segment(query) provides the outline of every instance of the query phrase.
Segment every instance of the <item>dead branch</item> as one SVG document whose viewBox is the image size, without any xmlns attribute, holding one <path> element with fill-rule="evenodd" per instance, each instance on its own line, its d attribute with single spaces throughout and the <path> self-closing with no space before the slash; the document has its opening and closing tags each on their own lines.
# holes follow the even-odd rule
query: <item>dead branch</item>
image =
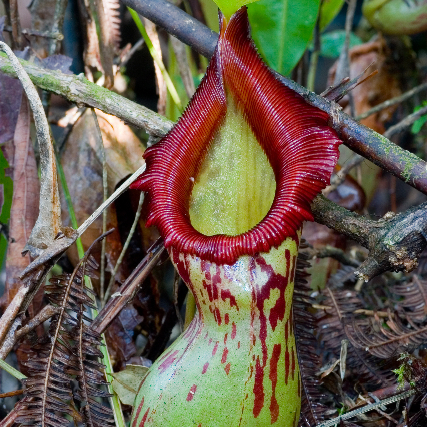
<svg viewBox="0 0 427 427">
<path fill-rule="evenodd" d="M 389 270 L 396 271 L 404 270 L 410 271 L 417 266 L 417 259 L 426 246 L 427 226 L 426 203 L 409 209 L 405 212 L 397 215 L 388 215 L 377 221 L 371 220 L 338 206 L 323 196 L 319 196 L 312 202 L 312 209 L 315 220 L 347 236 L 369 249 L 369 256 L 361 265 L 355 274 L 366 281 L 377 275 Z"/>
<path fill-rule="evenodd" d="M 157 265 L 164 250 L 164 246 L 162 240 L 158 239 L 151 247 L 145 257 L 134 270 L 130 276 L 126 280 L 116 293 L 112 295 L 108 302 L 91 324 L 91 329 L 98 333 L 103 333 L 108 326 L 127 304 L 131 302 L 139 290 L 143 282 L 153 268 Z"/>
</svg>

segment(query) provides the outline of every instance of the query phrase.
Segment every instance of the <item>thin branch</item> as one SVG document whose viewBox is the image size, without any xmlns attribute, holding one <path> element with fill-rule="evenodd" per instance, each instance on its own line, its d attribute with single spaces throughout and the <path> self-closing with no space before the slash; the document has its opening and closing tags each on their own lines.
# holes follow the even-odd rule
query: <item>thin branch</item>
<svg viewBox="0 0 427 427">
<path fill-rule="evenodd" d="M 38 313 L 24 326 L 18 329 L 13 326 L 16 324 L 20 326 L 23 320 L 18 317 L 15 319 L 14 324 L 10 329 L 6 338 L 0 350 L 0 359 L 5 359 L 16 343 L 31 331 L 35 329 L 39 325 L 46 321 L 59 311 L 58 307 L 54 307 L 51 305 L 47 305 Z"/>
<path fill-rule="evenodd" d="M 360 154 L 354 154 L 344 165 L 336 174 L 332 176 L 331 180 L 331 184 L 323 193 L 325 196 L 335 190 L 340 184 L 344 182 L 347 176 L 352 169 L 360 164 L 364 159 Z"/>
<path fill-rule="evenodd" d="M 95 123 L 99 145 L 101 150 L 102 166 L 103 199 L 104 204 L 108 197 L 107 169 L 106 164 L 106 153 L 101 130 L 99 125 L 98 118 L 94 109 L 91 109 L 93 119 Z M 105 272 L 105 263 L 106 243 L 106 239 L 103 239 L 101 243 L 101 252 L 100 275 L 100 298 L 101 302 L 104 301 Z M 102 234 L 106 233 L 107 223 L 107 209 L 104 209 L 102 219 Z"/>
<path fill-rule="evenodd" d="M 37 90 L 24 69 L 18 59 L 11 50 L 5 43 L 0 42 L 0 49 L 6 53 L 17 75 L 23 86 L 32 110 L 35 124 L 40 153 L 40 166 L 41 172 L 39 214 L 30 236 L 24 249 L 24 252 L 30 251 L 32 257 L 38 256 L 43 250 L 47 246 L 53 241 L 55 237 L 61 230 L 62 225 L 61 218 L 61 209 L 59 199 L 55 158 L 49 124 L 46 117 L 42 103 L 38 95 Z"/>
<path fill-rule="evenodd" d="M 115 282 L 115 277 L 120 266 L 122 262 L 128 248 L 137 226 L 140 216 L 144 199 L 144 192 L 141 192 L 138 206 L 133 223 L 121 252 L 118 258 L 115 266 L 111 275 L 110 281 L 104 296 L 103 297 L 103 305 L 104 305 L 109 296 L 111 292 L 112 287 Z"/>
<path fill-rule="evenodd" d="M 355 274 L 361 279 L 366 281 L 379 274 L 386 271 L 410 271 L 417 266 L 417 259 L 427 245 L 427 218 L 425 214 L 427 202 L 409 209 L 403 213 L 375 221 L 366 218 L 337 205 L 322 196 L 317 196 L 311 206 L 315 221 L 325 225 L 356 241 L 369 250 L 369 256 L 359 267 Z"/>
<path fill-rule="evenodd" d="M 21 48 L 21 38 L 20 21 L 18 9 L 18 0 L 10 0 L 10 15 L 12 30 L 12 35 L 13 39 L 14 47 L 19 48 Z"/>
<path fill-rule="evenodd" d="M 407 398 L 415 394 L 415 390 L 409 390 L 394 396 L 381 400 L 377 402 L 371 403 L 360 408 L 355 409 L 331 420 L 326 421 L 319 424 L 315 427 L 327 427 L 338 426 L 341 420 L 343 421 L 357 416 L 373 410 L 376 410 L 382 406 L 394 403 Z"/>
<path fill-rule="evenodd" d="M 141 38 L 128 50 L 122 55 L 118 64 L 118 67 L 121 68 L 125 67 L 127 63 L 132 57 L 135 53 L 136 51 L 140 50 L 143 46 L 145 42 L 146 41 L 142 38 Z"/>
<path fill-rule="evenodd" d="M 133 182 L 145 171 L 146 165 L 144 164 L 121 185 L 116 191 L 85 220 L 83 224 L 69 236 L 63 235 L 57 239 L 36 259 L 21 273 L 19 277 L 22 278 L 29 274 L 32 271 L 42 265 L 55 259 L 55 257 L 59 257 L 72 245 L 102 213 L 109 206 L 125 191 L 128 189 L 129 185 Z"/>
<path fill-rule="evenodd" d="M 99 333 L 103 333 L 108 326 L 127 304 L 131 302 L 136 294 L 139 290 L 143 282 L 153 268 L 157 265 L 164 250 L 162 239 L 158 239 L 148 251 L 147 255 L 144 258 L 133 271 L 116 293 L 112 295 L 108 302 L 91 324 L 91 329 Z"/>
<path fill-rule="evenodd" d="M 171 44 L 177 61 L 179 70 L 184 86 L 188 99 L 191 99 L 195 91 L 195 87 L 194 82 L 191 71 L 188 61 L 186 47 L 182 42 L 175 38 L 176 37 L 171 36 L 170 39 Z"/>
<path fill-rule="evenodd" d="M 329 257 L 335 259 L 344 265 L 348 265 L 354 267 L 359 267 L 360 263 L 354 259 L 347 256 L 345 252 L 342 249 L 336 248 L 328 245 L 316 251 L 313 251 L 315 256 L 318 258 L 324 258 Z"/>
<path fill-rule="evenodd" d="M 167 29 L 168 32 L 179 39 L 184 43 L 192 47 L 202 55 L 208 57 L 212 56 L 217 43 L 218 35 L 196 19 L 192 17 L 173 4 L 166 0 L 147 1 L 133 0 L 122 0 L 122 3 L 131 8 L 141 15 L 163 28 Z"/>
<path fill-rule="evenodd" d="M 90 225 L 98 218 L 100 214 L 118 198 L 123 192 L 127 190 L 131 183 L 133 183 L 145 170 L 146 166 L 144 163 L 141 167 L 124 182 L 122 184 L 109 198 L 92 213 L 90 217 L 81 224 L 77 231 L 79 236 L 83 234 Z"/>
<path fill-rule="evenodd" d="M 90 9 L 95 22 L 97 37 L 98 35 L 99 49 L 102 66 L 104 73 L 104 80 L 106 88 L 112 88 L 114 84 L 113 59 L 114 54 L 113 51 L 113 44 L 111 38 L 111 28 L 108 22 L 104 7 L 104 2 L 101 0 L 90 0 Z"/>
<path fill-rule="evenodd" d="M 21 34 L 29 36 L 35 36 L 39 37 L 57 39 L 55 40 L 61 41 L 64 39 L 64 35 L 62 33 L 58 32 L 43 31 L 39 31 L 32 29 L 22 29 Z M 11 26 L 6 25 L 5 27 L 4 25 L 3 31 L 9 32 L 13 31 Z"/>
<path fill-rule="evenodd" d="M 411 125 L 419 118 L 423 115 L 427 114 L 427 106 L 423 107 L 417 111 L 409 115 L 404 119 L 395 125 L 390 127 L 384 134 L 385 138 L 390 138 L 394 135 L 404 130 Z"/>
<path fill-rule="evenodd" d="M 152 135 L 161 137 L 172 128 L 173 122 L 138 104 L 129 100 L 126 98 L 87 80 L 82 73 L 78 76 L 63 73 L 59 71 L 45 69 L 27 61 L 21 60 L 19 61 L 35 84 L 42 89 L 55 93 L 75 103 L 80 107 L 86 106 L 96 108 L 108 114 L 114 115 L 129 123 L 145 130 Z M 12 77 L 17 77 L 15 72 L 10 62 L 4 54 L 0 53 L 0 71 Z"/>
<path fill-rule="evenodd" d="M 416 94 L 424 90 L 427 90 L 427 83 L 424 83 L 396 97 L 390 99 L 380 104 L 379 104 L 365 112 L 355 117 L 355 120 L 359 121 L 368 117 L 371 115 L 383 110 L 391 106 L 401 103 L 410 98 Z"/>
<path fill-rule="evenodd" d="M 13 322 L 20 310 L 23 302 L 30 289 L 30 282 L 26 281 L 18 290 L 15 296 L 10 303 L 3 314 L 0 320 L 0 343 L 2 343 L 6 337 L 6 335 Z"/>
</svg>

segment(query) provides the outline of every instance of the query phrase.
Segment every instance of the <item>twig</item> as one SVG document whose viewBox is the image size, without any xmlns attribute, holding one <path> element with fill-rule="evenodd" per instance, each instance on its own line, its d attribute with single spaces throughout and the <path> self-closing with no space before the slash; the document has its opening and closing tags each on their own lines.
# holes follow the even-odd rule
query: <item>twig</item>
<svg viewBox="0 0 427 427">
<path fill-rule="evenodd" d="M 14 47 L 19 48 L 21 48 L 21 42 L 22 44 L 21 38 L 20 21 L 18 9 L 18 1 L 16 0 L 10 0 L 10 15 L 12 30 L 12 35 L 13 39 Z"/>
<path fill-rule="evenodd" d="M 29 36 L 35 36 L 39 37 L 57 39 L 55 40 L 61 41 L 64 39 L 64 35 L 62 33 L 58 32 L 43 31 L 39 31 L 31 29 L 22 29 L 21 34 Z M 12 27 L 7 25 L 3 27 L 3 31 L 10 32 L 12 32 Z"/>
<path fill-rule="evenodd" d="M 108 302 L 91 324 L 91 329 L 99 333 L 103 333 L 108 326 L 127 304 L 131 302 L 134 297 L 139 290 L 143 282 L 153 268 L 157 265 L 164 250 L 162 239 L 158 239 L 148 251 L 147 255 L 144 258 L 133 271 L 116 293 L 112 295 Z"/>
<path fill-rule="evenodd" d="M 424 84 L 419 85 L 408 91 L 399 96 L 390 99 L 380 104 L 379 104 L 365 112 L 355 117 L 355 120 L 359 121 L 368 117 L 371 115 L 376 113 L 391 106 L 401 103 L 406 100 L 410 98 L 416 94 L 424 90 L 427 90 L 427 83 L 422 83 Z"/>
<path fill-rule="evenodd" d="M 341 420 L 346 420 L 376 409 L 380 408 L 381 406 L 391 404 L 407 398 L 415 394 L 415 390 L 409 390 L 394 396 L 367 405 L 356 409 L 342 415 L 331 420 L 326 421 L 319 424 L 315 427 L 330 427 L 339 425 Z"/>
<path fill-rule="evenodd" d="M 55 259 L 55 257 L 59 257 L 75 242 L 78 237 L 82 235 L 93 222 L 101 215 L 103 211 L 115 201 L 123 192 L 127 190 L 130 184 L 137 179 L 139 175 L 145 171 L 145 163 L 132 175 L 101 205 L 93 212 L 89 218 L 85 220 L 83 224 L 69 236 L 63 235 L 58 239 L 57 239 L 36 259 L 19 275 L 21 279 L 37 268 Z"/>
<path fill-rule="evenodd" d="M 394 135 L 402 131 L 414 123 L 417 119 L 423 115 L 427 114 L 427 106 L 423 107 L 417 111 L 409 115 L 404 119 L 395 125 L 390 127 L 384 134 L 385 138 L 390 138 Z"/>
<path fill-rule="evenodd" d="M 104 72 L 105 80 L 104 78 L 105 87 L 112 88 L 114 84 L 113 61 L 113 45 L 110 34 L 111 29 L 110 29 L 104 8 L 104 2 L 101 0 L 91 0 L 89 2 L 92 15 L 94 19 L 97 33 L 102 66 Z"/>
<path fill-rule="evenodd" d="M 88 81 L 83 74 L 78 76 L 74 75 L 64 74 L 58 71 L 45 69 L 38 66 L 27 61 L 21 60 L 20 62 L 36 85 L 42 89 L 52 92 L 64 97 L 70 101 L 75 103 L 80 107 L 86 106 L 95 108 L 118 117 L 127 122 L 145 130 L 153 136 L 162 136 L 172 128 L 173 122 L 138 104 L 129 100 L 124 97 Z M 0 53 L 0 71 L 12 77 L 16 77 L 16 73 L 10 63 L 2 53 Z"/>
<path fill-rule="evenodd" d="M 12 397 L 24 394 L 24 390 L 22 389 L 18 390 L 5 393 L 0 394 L 0 399 L 10 397 Z"/>
<path fill-rule="evenodd" d="M 334 84 L 337 84 L 341 81 L 346 77 L 350 76 L 350 68 L 349 55 L 350 39 L 351 31 L 353 24 L 355 10 L 357 1 L 353 0 L 350 0 L 347 5 L 347 9 L 345 25 L 345 38 L 344 43 L 342 47 L 338 61 L 336 73 L 335 72 Z"/>
<path fill-rule="evenodd" d="M 335 175 L 332 176 L 331 181 L 331 185 L 325 189 L 326 190 L 322 193 L 326 196 L 337 188 L 340 184 L 344 182 L 347 176 L 352 169 L 360 164 L 364 160 L 365 160 L 362 156 L 358 154 L 354 154 Z"/>
<path fill-rule="evenodd" d="M 345 265 L 348 265 L 356 268 L 360 266 L 360 263 L 353 259 L 347 256 L 344 251 L 338 248 L 332 247 L 327 245 L 323 248 L 319 249 L 314 255 L 318 258 L 323 258 L 330 257 L 336 260 Z"/>
<path fill-rule="evenodd" d="M 131 0 L 122 0 L 122 3 L 134 10 L 139 14 L 145 17 L 161 27 L 166 28 L 168 32 L 176 37 L 186 44 L 189 45 L 204 56 L 208 57 L 212 56 L 214 50 L 218 39 L 218 35 L 196 19 L 192 17 L 173 4 L 166 0 L 147 1 Z"/>
<path fill-rule="evenodd" d="M 130 230 L 121 252 L 118 258 L 112 273 L 107 289 L 103 298 L 103 305 L 104 305 L 109 296 L 111 292 L 112 287 L 115 282 L 115 277 L 125 255 L 138 224 L 144 199 L 144 194 L 145 193 L 141 192 L 138 206 L 133 223 Z"/>
<path fill-rule="evenodd" d="M 80 237 L 92 223 L 98 218 L 100 214 L 118 198 L 123 192 L 127 190 L 131 183 L 133 183 L 138 177 L 140 175 L 145 171 L 146 165 L 144 164 L 133 174 L 117 189 L 115 191 L 110 197 L 91 214 L 89 218 L 85 220 L 83 224 L 81 224 L 77 231 Z"/>
<path fill-rule="evenodd" d="M 97 132 L 97 136 L 99 141 L 99 145 L 101 150 L 102 166 L 103 199 L 104 204 L 108 197 L 107 169 L 106 166 L 106 154 L 101 131 L 96 113 L 94 109 L 91 109 L 92 114 L 95 124 Z M 101 252 L 100 275 L 100 299 L 103 306 L 104 297 L 105 275 L 105 263 L 106 243 L 106 239 L 103 239 L 101 243 Z M 104 209 L 102 219 L 102 234 L 106 233 L 107 223 L 107 209 Z"/>
<path fill-rule="evenodd" d="M 405 212 L 392 217 L 375 221 L 366 218 L 339 206 L 322 196 L 317 196 L 312 203 L 312 210 L 315 221 L 325 225 L 349 237 L 369 249 L 369 256 L 359 267 L 355 274 L 361 279 L 366 281 L 379 274 L 386 271 L 410 271 L 417 266 L 417 258 L 427 245 L 426 239 L 427 233 L 427 218 L 425 214 L 427 202 L 409 209 Z"/>
<path fill-rule="evenodd" d="M 353 23 L 357 0 L 350 0 L 348 4 L 345 25 L 345 40 L 338 61 L 334 82 L 336 84 L 344 78 L 350 75 L 350 61 L 349 57 L 350 39 Z M 354 118 L 355 112 L 355 108 L 353 96 L 350 91 L 349 96 L 351 114 Z"/>
<path fill-rule="evenodd" d="M 119 61 L 118 66 L 120 68 L 125 67 L 127 63 L 135 53 L 137 51 L 142 48 L 143 44 L 144 46 L 145 40 L 141 38 L 125 53 L 123 55 L 120 59 L 120 63 Z"/>
<path fill-rule="evenodd" d="M 62 227 L 61 218 L 61 211 L 59 199 L 55 161 L 55 157 L 49 125 L 45 115 L 43 106 L 34 85 L 18 60 L 9 47 L 4 43 L 0 41 L 0 49 L 6 53 L 23 86 L 32 110 L 36 129 L 37 139 L 40 151 L 40 167 L 41 171 L 39 215 L 23 252 L 30 251 L 32 257 L 38 256 L 53 240 Z"/>
<path fill-rule="evenodd" d="M 19 288 L 15 296 L 4 312 L 1 318 L 0 325 L 0 343 L 3 342 L 9 329 L 20 310 L 22 304 L 24 300 L 30 289 L 30 284 L 28 280 Z"/>
<path fill-rule="evenodd" d="M 59 34 L 60 29 L 62 29 L 65 15 L 65 11 L 67 6 L 68 0 L 56 0 L 51 33 Z M 50 37 L 48 45 L 48 55 L 50 56 L 58 53 L 61 43 L 60 43 L 62 39 L 55 37 Z M 49 115 L 50 103 L 51 96 L 50 92 L 44 91 L 42 93 L 42 102 L 45 111 L 46 117 Z"/>
<path fill-rule="evenodd" d="M 38 313 L 24 326 L 20 328 L 19 327 L 23 320 L 19 316 L 15 319 L 14 324 L 10 329 L 6 338 L 4 341 L 0 350 L 0 359 L 5 359 L 16 343 L 31 331 L 35 329 L 39 325 L 46 321 L 59 311 L 59 309 L 50 305 L 47 305 Z M 15 324 L 19 325 L 17 329 L 15 326 Z"/>
<path fill-rule="evenodd" d="M 195 91 L 195 87 L 194 82 L 188 62 L 187 54 L 185 45 L 180 41 L 174 37 L 170 35 L 170 41 L 178 64 L 179 70 L 186 92 L 188 99 L 191 99 Z"/>
</svg>

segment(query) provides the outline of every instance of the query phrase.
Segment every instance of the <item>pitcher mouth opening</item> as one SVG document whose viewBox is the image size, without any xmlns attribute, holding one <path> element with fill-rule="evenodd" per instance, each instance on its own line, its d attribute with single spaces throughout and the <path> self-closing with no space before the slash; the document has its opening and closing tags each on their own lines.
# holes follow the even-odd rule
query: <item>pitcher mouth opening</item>
<svg viewBox="0 0 427 427">
<path fill-rule="evenodd" d="M 165 241 L 165 245 L 219 264 L 233 264 L 239 256 L 267 252 L 273 247 L 277 247 L 288 237 L 295 237 L 304 220 L 313 220 L 309 205 L 313 199 L 329 182 L 330 176 L 338 158 L 338 146 L 341 142 L 334 131 L 327 125 L 328 115 L 307 103 L 290 89 L 280 83 L 259 56 L 250 37 L 246 7 L 242 7 L 227 23 L 220 16 L 221 26 L 220 37 L 206 74 L 183 115 L 171 132 L 156 145 L 146 150 L 147 171 L 131 186 L 148 192 L 149 214 L 147 224 L 157 226 Z M 248 231 L 235 235 L 216 234 L 206 235 L 195 229 L 190 219 L 190 200 L 195 177 L 210 145 L 227 113 L 227 93 L 231 93 L 245 120 L 250 127 L 273 170 L 276 183 L 273 201 L 266 215 Z"/>
</svg>

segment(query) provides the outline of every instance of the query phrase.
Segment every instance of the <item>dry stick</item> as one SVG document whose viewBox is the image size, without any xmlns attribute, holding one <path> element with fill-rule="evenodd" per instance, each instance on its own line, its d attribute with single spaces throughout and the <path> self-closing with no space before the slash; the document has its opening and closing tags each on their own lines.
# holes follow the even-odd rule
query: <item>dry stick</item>
<svg viewBox="0 0 427 427">
<path fill-rule="evenodd" d="M 95 124 L 97 131 L 97 136 L 99 141 L 99 145 L 101 150 L 102 164 L 102 171 L 103 193 L 103 202 L 107 201 L 108 195 L 107 170 L 106 165 L 106 154 L 101 131 L 96 113 L 94 109 L 91 109 L 92 114 Z M 105 273 L 105 263 L 106 243 L 106 239 L 102 239 L 101 246 L 101 253 L 100 276 L 100 299 L 103 306 L 104 299 Z M 103 213 L 102 222 L 102 234 L 106 234 L 107 222 L 107 209 L 104 209 Z"/>
<path fill-rule="evenodd" d="M 122 193 L 128 189 L 129 185 L 135 181 L 145 170 L 146 166 L 144 164 L 133 174 L 101 205 L 93 212 L 75 232 L 70 238 L 66 236 L 60 239 L 56 240 L 36 259 L 21 273 L 19 277 L 22 278 L 26 276 L 36 269 L 46 264 L 47 263 L 56 261 L 87 229 L 102 213 L 105 209 L 113 203 Z"/>
<path fill-rule="evenodd" d="M 62 33 L 58 32 L 43 31 L 39 31 L 31 29 L 22 29 L 21 34 L 29 36 L 35 36 L 39 37 L 57 39 L 55 40 L 61 41 L 64 39 L 64 35 Z M 13 31 L 11 26 L 6 25 L 5 27 L 4 25 L 3 31 L 9 32 Z"/>
<path fill-rule="evenodd" d="M 14 47 L 21 48 L 21 40 L 20 21 L 18 9 L 18 0 L 10 0 L 10 15 L 12 30 L 13 43 Z"/>
<path fill-rule="evenodd" d="M 125 67 L 127 63 L 135 53 L 137 51 L 142 48 L 143 44 L 144 46 L 145 40 L 141 38 L 120 58 L 120 62 L 118 63 L 118 67 L 121 68 Z"/>
<path fill-rule="evenodd" d="M 4 340 L 8 331 L 12 325 L 14 320 L 19 312 L 22 304 L 24 300 L 30 289 L 30 283 L 26 282 L 21 286 L 13 299 L 3 314 L 0 320 L 0 342 L 1 344 Z"/>
<path fill-rule="evenodd" d="M 372 403 L 344 414 L 331 420 L 326 421 L 319 424 L 315 427 L 330 427 L 339 425 L 341 420 L 346 420 L 376 409 L 382 407 L 380 406 L 391 404 L 407 398 L 415 394 L 415 390 L 409 390 L 394 396 L 385 399 L 378 402 Z"/>
<path fill-rule="evenodd" d="M 68 0 L 56 0 L 55 6 L 55 10 L 53 19 L 53 23 L 52 27 L 51 34 L 60 34 L 60 29 L 62 29 Z M 53 37 L 49 37 L 51 38 L 49 45 L 49 56 L 53 55 L 57 53 L 60 46 L 59 42 L 64 38 Z"/>
<path fill-rule="evenodd" d="M 399 96 L 390 99 L 380 104 L 379 104 L 365 112 L 355 117 L 355 120 L 359 121 L 368 117 L 371 115 L 376 113 L 391 106 L 401 103 L 406 100 L 410 98 L 416 94 L 424 90 L 427 90 L 427 83 L 422 83 L 424 84 L 419 85 L 408 91 Z"/>
<path fill-rule="evenodd" d="M 10 397 L 12 397 L 24 394 L 24 390 L 22 389 L 18 390 L 5 393 L 0 394 L 0 399 Z"/>
<path fill-rule="evenodd" d="M 320 23 L 321 13 L 319 13 L 314 30 L 313 37 L 313 42 L 314 50 L 311 52 L 309 70 L 307 80 L 307 88 L 312 91 L 316 90 L 315 89 L 315 84 L 316 76 L 318 61 L 321 49 L 320 29 L 319 27 Z"/>
<path fill-rule="evenodd" d="M 58 33 L 63 26 L 64 19 L 65 15 L 65 11 L 67 6 L 68 0 L 56 0 L 54 13 L 52 25 L 52 33 Z M 62 39 L 54 38 L 50 38 L 48 48 L 48 57 L 58 53 Z M 51 95 L 50 92 L 43 91 L 41 95 L 42 99 L 42 103 L 44 107 L 46 115 L 47 117 L 49 112 Z"/>
<path fill-rule="evenodd" d="M 108 302 L 92 323 L 90 328 L 98 333 L 103 333 L 108 326 L 127 304 L 131 302 L 136 294 L 139 290 L 142 284 L 152 269 L 157 265 L 164 250 L 163 240 L 158 239 L 148 251 L 148 253 L 133 271 L 116 293 L 112 295 Z"/>
<path fill-rule="evenodd" d="M 7 356 L 17 342 L 27 334 L 41 324 L 50 318 L 55 314 L 59 312 L 59 308 L 47 305 L 35 316 L 24 326 L 18 329 L 22 321 L 21 316 L 17 317 L 14 322 L 7 335 L 0 349 L 0 359 L 5 360 Z M 17 326 L 16 328 L 15 323 Z"/>
<path fill-rule="evenodd" d="M 337 188 L 340 184 L 344 182 L 347 176 L 352 169 L 358 165 L 364 160 L 366 160 L 362 156 L 358 154 L 354 154 L 335 175 L 332 176 L 331 181 L 331 185 L 325 189 L 326 190 L 322 193 L 326 196 Z"/>
<path fill-rule="evenodd" d="M 163 61 L 162 53 L 160 44 L 160 40 L 157 32 L 155 24 L 145 18 L 141 18 L 146 32 L 156 53 L 157 60 L 153 57 L 154 66 L 157 89 L 158 100 L 157 105 L 157 112 L 162 115 L 166 115 L 167 87 L 165 77 L 160 66 Z M 149 48 L 149 43 L 147 43 Z"/>
<path fill-rule="evenodd" d="M 186 92 L 188 99 L 191 99 L 195 91 L 195 87 L 194 82 L 188 61 L 187 53 L 185 45 L 180 41 L 171 35 L 170 38 L 171 43 L 178 65 L 179 70 Z"/>
<path fill-rule="evenodd" d="M 112 273 L 111 272 L 111 277 L 106 291 L 103 297 L 103 304 L 104 306 L 111 292 L 112 287 L 115 282 L 115 277 L 125 255 L 128 248 L 137 226 L 140 216 L 144 199 L 144 192 L 141 192 L 138 206 L 133 223 L 130 230 L 126 240 Z"/>
<path fill-rule="evenodd" d="M 99 48 L 104 75 L 104 85 L 108 88 L 112 88 L 114 84 L 113 59 L 113 45 L 110 33 L 110 26 L 105 12 L 103 0 L 90 0 L 90 7 L 95 23 L 99 44 Z"/>
<path fill-rule="evenodd" d="M 106 113 L 118 117 L 126 122 L 146 130 L 150 135 L 161 137 L 171 129 L 174 124 L 173 122 L 157 114 L 151 110 L 136 103 L 126 98 L 87 80 L 83 74 L 77 75 L 65 74 L 59 71 L 46 69 L 24 60 L 20 60 L 20 62 L 36 85 L 42 89 L 55 93 L 75 103 L 80 107 L 87 106 L 96 108 Z M 4 73 L 12 77 L 17 77 L 16 73 L 5 55 L 0 52 L 0 72 Z"/>
<path fill-rule="evenodd" d="M 40 167 L 41 171 L 39 216 L 23 251 L 30 251 L 32 257 L 34 257 L 40 254 L 46 246 L 53 241 L 55 236 L 61 229 L 61 213 L 54 153 L 49 124 L 45 115 L 43 106 L 34 85 L 18 60 L 9 47 L 4 43 L 0 41 L 0 50 L 3 50 L 7 55 L 22 84 L 29 101 L 33 114 L 40 153 Z"/>
<path fill-rule="evenodd" d="M 123 192 L 127 190 L 130 185 L 145 171 L 146 165 L 144 164 L 125 181 L 112 195 L 91 214 L 89 218 L 84 221 L 77 230 L 78 236 L 81 236 L 92 223 L 98 218 L 100 214 L 118 198 Z"/>
<path fill-rule="evenodd" d="M 390 138 L 397 133 L 401 132 L 402 131 L 412 124 L 419 118 L 423 115 L 427 114 L 427 106 L 424 106 L 424 107 L 415 112 L 411 114 L 401 121 L 395 125 L 390 127 L 384 134 L 385 138 Z"/>
<path fill-rule="evenodd" d="M 24 250 L 30 250 L 33 256 L 38 255 L 40 247 L 47 246 L 53 239 L 55 235 L 60 229 L 60 213 L 59 196 L 56 176 L 55 159 L 49 126 L 45 115 L 44 110 L 36 89 L 17 58 L 5 43 L 0 42 L 0 49 L 6 53 L 11 63 L 13 68 L 22 84 L 33 112 L 37 137 L 39 143 L 41 172 L 42 179 L 40 189 L 40 209 L 38 218 L 29 238 Z M 0 324 L 0 343 L 2 342 L 9 327 L 19 311 L 25 299 L 27 309 L 29 303 L 27 296 L 30 290 L 31 281 L 27 280 L 21 287 L 17 295 L 2 317 Z M 34 291 L 29 295 L 34 295 Z"/>
<path fill-rule="evenodd" d="M 336 189 L 345 179 L 348 174 L 352 169 L 360 164 L 364 159 L 361 155 L 356 154 L 348 161 L 347 161 L 340 171 L 331 178 L 331 185 L 324 193 L 325 195 Z M 390 138 L 394 135 L 404 130 L 415 122 L 418 118 L 427 113 L 427 105 L 419 110 L 413 113 L 395 125 L 389 128 L 384 134 L 385 138 Z M 396 103 L 402 101 L 401 97 L 397 97 L 393 99 L 399 99 L 398 101 L 387 105 L 380 109 L 380 110 Z M 422 86 L 424 90 L 427 86 L 427 83 L 420 86 L 418 88 Z M 420 90 L 412 91 L 411 96 L 415 93 L 419 92 Z M 385 104 L 389 101 L 387 101 L 381 105 Z"/>
</svg>

